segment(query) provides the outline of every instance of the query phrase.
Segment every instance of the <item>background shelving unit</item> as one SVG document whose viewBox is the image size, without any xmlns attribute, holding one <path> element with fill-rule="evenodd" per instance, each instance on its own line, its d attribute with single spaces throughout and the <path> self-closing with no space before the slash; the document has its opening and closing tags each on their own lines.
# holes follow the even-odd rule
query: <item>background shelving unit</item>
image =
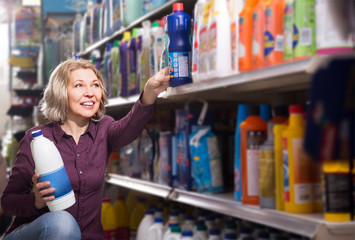
<svg viewBox="0 0 355 240">
<path fill-rule="evenodd" d="M 337 239 L 348 240 L 353 240 L 355 235 L 355 222 L 342 223 L 328 222 L 324 221 L 321 213 L 309 214 L 290 214 L 276 210 L 262 209 L 256 206 L 244 205 L 239 202 L 235 201 L 231 192 L 218 194 L 203 194 L 177 189 L 146 181 L 132 178 L 115 174 L 108 174 L 106 180 L 107 183 L 141 192 L 188 205 L 195 206 L 212 211 L 246 220 L 292 233 L 297 234 L 317 240 Z"/>
<path fill-rule="evenodd" d="M 286 103 L 302 103 L 307 99 L 309 87 L 313 72 L 324 63 L 325 59 L 315 56 L 307 59 L 289 62 L 275 66 L 253 71 L 233 74 L 168 89 L 160 95 L 157 101 L 158 106 L 168 106 L 173 108 L 191 98 L 202 98 L 217 105 L 225 102 L 234 103 L 246 102 L 251 103 L 267 102 L 272 104 L 281 102 Z M 341 223 L 325 222 L 321 214 L 289 214 L 284 212 L 259 208 L 254 206 L 244 205 L 234 200 L 232 192 L 210 195 L 191 192 L 125 176 L 109 173 L 106 178 L 106 183 L 140 192 L 185 204 L 198 207 L 272 227 L 318 240 L 336 239 L 353 240 L 355 235 L 355 222 Z M 77 54 L 81 57 L 89 59 L 92 51 L 99 49 L 103 53 L 107 43 L 121 38 L 124 32 L 130 30 L 144 21 L 158 19 L 170 13 L 174 2 L 180 2 L 184 3 L 184 11 L 191 15 L 196 1 L 182 0 L 170 0 L 158 8 L 134 21 L 129 25 L 120 29 L 110 36 L 105 38 L 90 46 L 84 51 Z M 109 99 L 106 109 L 108 114 L 113 116 L 126 113 L 137 100 L 139 95 Z"/>
</svg>

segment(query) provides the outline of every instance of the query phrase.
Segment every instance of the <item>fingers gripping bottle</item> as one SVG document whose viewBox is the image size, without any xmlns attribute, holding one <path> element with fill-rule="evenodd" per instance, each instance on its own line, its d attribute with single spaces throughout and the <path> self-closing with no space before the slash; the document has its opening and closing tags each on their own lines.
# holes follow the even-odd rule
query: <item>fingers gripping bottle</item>
<svg viewBox="0 0 355 240">
<path fill-rule="evenodd" d="M 179 86 L 185 84 L 192 83 L 191 71 L 190 67 L 191 63 L 191 53 L 190 32 L 191 24 L 190 20 L 190 16 L 183 11 L 183 3 L 174 3 L 173 6 L 173 12 L 167 18 L 168 25 L 169 45 L 168 44 L 169 58 L 170 84 L 173 87 Z"/>
<path fill-rule="evenodd" d="M 49 195 L 54 195 L 55 199 L 46 203 L 50 211 L 56 211 L 63 210 L 71 206 L 75 203 L 75 197 L 66 171 L 60 154 L 53 142 L 48 139 L 44 137 L 41 130 L 36 131 L 32 132 L 33 139 L 31 142 L 31 150 L 32 154 L 35 164 L 35 172 L 40 173 L 39 182 L 49 181 L 51 185 L 50 187 L 54 187 L 55 189 L 54 193 Z"/>
</svg>

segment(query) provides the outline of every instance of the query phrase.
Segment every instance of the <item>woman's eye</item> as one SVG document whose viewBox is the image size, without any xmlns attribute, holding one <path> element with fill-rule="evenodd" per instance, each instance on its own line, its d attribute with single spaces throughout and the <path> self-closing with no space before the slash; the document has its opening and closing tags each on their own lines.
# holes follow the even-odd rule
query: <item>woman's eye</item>
<svg viewBox="0 0 355 240">
<path fill-rule="evenodd" d="M 96 87 L 100 87 L 99 84 L 95 84 L 92 86 Z"/>
<path fill-rule="evenodd" d="M 82 84 L 77 84 L 76 83 L 75 88 L 82 87 Z"/>
</svg>

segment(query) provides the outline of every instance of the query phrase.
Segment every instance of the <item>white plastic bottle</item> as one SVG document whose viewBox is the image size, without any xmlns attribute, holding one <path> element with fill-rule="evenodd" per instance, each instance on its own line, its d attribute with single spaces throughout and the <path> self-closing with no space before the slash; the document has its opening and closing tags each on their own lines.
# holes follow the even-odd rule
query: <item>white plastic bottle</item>
<svg viewBox="0 0 355 240">
<path fill-rule="evenodd" d="M 210 229 L 209 232 L 209 236 L 208 240 L 222 240 L 221 235 L 220 236 L 221 232 L 219 229 Z"/>
<path fill-rule="evenodd" d="M 161 240 L 163 237 L 164 230 L 163 219 L 159 217 L 155 217 L 153 225 L 150 226 L 148 230 L 147 237 L 146 239 L 151 240 Z"/>
<path fill-rule="evenodd" d="M 163 234 L 163 238 L 161 239 L 166 239 L 171 232 L 171 229 L 174 227 L 179 226 L 178 223 L 169 223 L 168 227 L 165 226 L 164 232 Z"/>
<path fill-rule="evenodd" d="M 181 240 L 193 240 L 193 232 L 190 230 L 183 230 L 181 234 L 182 235 Z"/>
<path fill-rule="evenodd" d="M 39 182 L 50 181 L 50 185 L 55 188 L 54 194 L 49 194 L 55 196 L 55 200 L 46 203 L 50 211 L 56 211 L 63 210 L 71 206 L 76 202 L 75 197 L 67 174 L 60 154 L 53 142 L 48 139 L 44 137 L 41 130 L 36 131 L 32 132 L 33 139 L 30 145 L 32 154 L 35 164 L 35 172 L 40 174 Z"/>
<path fill-rule="evenodd" d="M 240 230 L 238 240 L 241 240 L 246 237 L 252 237 L 252 234 L 250 229 L 249 228 L 241 227 Z"/>
<path fill-rule="evenodd" d="M 82 19 L 81 14 L 77 12 L 73 23 L 72 32 L 72 42 L 74 54 L 76 54 L 80 52 L 80 27 Z"/>
<path fill-rule="evenodd" d="M 209 24 L 209 48 L 208 52 L 209 60 L 209 65 L 208 78 L 222 77 L 231 74 L 232 65 L 231 60 L 232 56 L 231 51 L 231 36 L 230 21 L 228 9 L 226 0 L 212 0 L 211 9 L 211 14 Z"/>
<path fill-rule="evenodd" d="M 199 33 L 203 16 L 204 7 L 206 3 L 206 0 L 198 0 L 194 8 L 194 21 L 193 26 L 192 47 L 192 74 L 193 82 L 198 82 L 199 80 L 198 68 L 199 66 Z"/>
<path fill-rule="evenodd" d="M 210 230 L 215 228 L 214 220 L 214 217 L 212 216 L 207 216 L 205 219 L 205 224 L 207 228 L 208 233 L 209 231 Z"/>
<path fill-rule="evenodd" d="M 154 212 L 151 210 L 147 210 L 145 211 L 145 215 L 144 217 L 140 223 L 137 232 L 137 236 L 136 240 L 148 240 L 147 236 L 149 228 L 154 224 Z"/>
<path fill-rule="evenodd" d="M 206 225 L 199 224 L 196 228 L 196 232 L 194 234 L 193 239 L 196 240 L 207 240 L 208 238 L 207 228 Z"/>
<path fill-rule="evenodd" d="M 173 226 L 171 229 L 170 233 L 162 240 L 181 240 L 181 230 L 180 226 Z"/>
<path fill-rule="evenodd" d="M 194 224 L 193 217 L 191 215 L 187 215 L 185 218 L 185 220 L 181 227 L 182 229 L 182 231 L 186 231 L 189 230 L 193 231 L 194 229 Z"/>
</svg>

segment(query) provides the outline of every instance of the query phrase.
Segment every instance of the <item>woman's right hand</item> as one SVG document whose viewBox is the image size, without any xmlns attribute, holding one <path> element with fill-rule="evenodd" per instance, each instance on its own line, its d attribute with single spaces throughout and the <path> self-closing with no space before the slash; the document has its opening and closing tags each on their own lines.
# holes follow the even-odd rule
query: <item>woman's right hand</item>
<svg viewBox="0 0 355 240">
<path fill-rule="evenodd" d="M 42 209 L 40 208 L 46 207 L 46 202 L 54 200 L 55 197 L 53 195 L 49 196 L 45 196 L 45 195 L 53 193 L 55 190 L 52 186 L 50 189 L 50 182 L 48 181 L 42 182 L 38 182 L 40 175 L 39 173 L 35 173 L 32 178 L 33 186 L 33 191 L 35 195 L 35 207 L 38 209 Z"/>
</svg>

